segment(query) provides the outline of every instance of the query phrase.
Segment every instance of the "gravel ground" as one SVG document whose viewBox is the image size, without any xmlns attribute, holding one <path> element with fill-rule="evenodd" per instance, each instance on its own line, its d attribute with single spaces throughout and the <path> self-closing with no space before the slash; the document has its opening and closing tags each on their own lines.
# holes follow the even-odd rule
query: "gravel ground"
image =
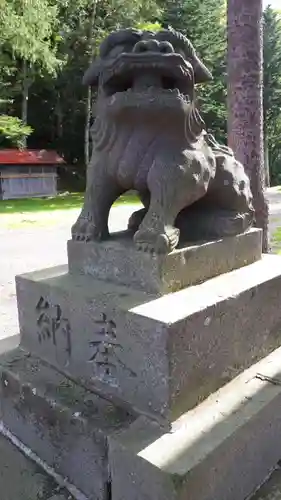
<svg viewBox="0 0 281 500">
<path fill-rule="evenodd" d="M 67 263 L 66 248 L 66 243 L 70 236 L 70 229 L 79 212 L 73 211 L 70 216 L 62 223 L 48 227 L 32 227 L 28 226 L 24 229 L 12 229 L 0 228 L 0 338 L 3 338 L 15 335 L 18 331 L 18 324 L 16 298 L 15 283 L 15 275 L 63 264 Z M 129 217 L 135 207 L 126 205 L 115 208 L 112 210 L 110 218 L 110 230 L 121 230 L 125 228 Z"/>
</svg>

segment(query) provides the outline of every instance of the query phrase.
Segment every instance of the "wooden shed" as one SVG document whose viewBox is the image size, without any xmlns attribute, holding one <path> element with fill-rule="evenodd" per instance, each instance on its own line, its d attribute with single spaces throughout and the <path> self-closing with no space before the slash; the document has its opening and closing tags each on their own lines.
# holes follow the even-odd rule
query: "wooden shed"
<svg viewBox="0 0 281 500">
<path fill-rule="evenodd" d="M 63 159 L 54 151 L 46 150 L 30 150 L 0 149 L 0 200 L 30 197 L 52 196 L 57 194 L 57 167 L 65 163 Z"/>
</svg>

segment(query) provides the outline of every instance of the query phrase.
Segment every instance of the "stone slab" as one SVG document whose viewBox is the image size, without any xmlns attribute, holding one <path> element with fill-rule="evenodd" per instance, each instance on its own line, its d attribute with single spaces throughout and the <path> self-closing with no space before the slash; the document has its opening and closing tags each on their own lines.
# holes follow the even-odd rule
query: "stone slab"
<svg viewBox="0 0 281 500">
<path fill-rule="evenodd" d="M 165 433 L 154 423 L 150 422 L 143 417 L 134 422 L 128 430 L 122 431 L 109 441 L 109 456 L 112 486 L 112 500 L 215 500 L 245 500 L 260 485 L 261 479 L 267 476 L 280 458 L 281 440 L 281 350 L 280 348 L 265 359 L 249 369 L 214 394 L 193 410 L 184 415 L 172 424 L 171 432 Z M 258 496 L 254 499 L 262 499 L 281 498 Z"/>
<path fill-rule="evenodd" d="M 64 477 L 87 497 L 92 500 L 106 500 L 109 487 L 108 456 L 108 436 L 113 434 L 122 426 L 126 426 L 133 421 L 134 417 L 123 410 L 117 408 L 107 401 L 85 390 L 46 365 L 18 350 L 0 357 L 0 419 L 12 434 L 16 436 L 19 440 L 59 474 Z"/>
<path fill-rule="evenodd" d="M 95 280 L 88 276 L 73 276 L 68 274 L 66 267 L 34 273 L 17 278 L 18 304 L 22 346 L 89 388 L 155 418 L 168 422 L 194 406 L 246 368 L 281 345 L 280 329 L 281 323 L 280 297 L 281 291 L 281 256 L 267 255 L 254 264 L 212 279 L 202 284 L 158 298 L 147 293 Z"/>
<path fill-rule="evenodd" d="M 199 244 L 192 244 L 175 250 L 167 255 L 158 255 L 137 251 L 132 240 L 132 236 L 127 233 L 116 233 L 109 241 L 88 243 L 73 241 L 68 241 L 68 260 L 70 273 L 90 275 L 97 279 L 116 283 L 158 294 L 164 294 L 177 291 L 188 286 L 202 282 L 208 279 L 252 263 L 260 259 L 262 254 L 262 231 L 258 229 L 252 229 L 247 232 L 236 236 Z"/>
</svg>

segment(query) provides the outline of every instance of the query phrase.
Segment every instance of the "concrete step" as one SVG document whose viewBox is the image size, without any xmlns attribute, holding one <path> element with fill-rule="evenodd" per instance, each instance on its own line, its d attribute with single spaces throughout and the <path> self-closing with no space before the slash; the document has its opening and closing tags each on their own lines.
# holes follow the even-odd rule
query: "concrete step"
<svg viewBox="0 0 281 500">
<path fill-rule="evenodd" d="M 25 353 L 18 349 L 0 357 L 0 425 L 17 440 L 21 445 L 26 447 L 63 479 L 67 480 L 75 497 L 80 500 L 110 500 L 110 480 L 108 460 L 108 438 L 121 428 L 125 430 L 136 417 L 128 413 L 126 409 L 121 409 L 101 397 L 86 390 L 81 386 L 68 379 L 45 363 Z M 2 500 L 0 488 L 0 500 Z"/>
<path fill-rule="evenodd" d="M 9 441 L 1 435 L 0 438 L 0 494 L 1 500 L 71 500 L 74 498 L 64 489 L 59 486 L 40 468 L 30 460 Z"/>
<path fill-rule="evenodd" d="M 144 416 L 133 415 L 74 383 L 43 362 L 18 350 L 0 358 L 0 418 L 15 436 L 61 475 L 75 485 L 87 500 L 246 500 L 269 474 L 280 460 L 281 438 L 281 348 L 279 348 L 174 422 L 170 431 L 165 429 L 156 422 Z"/>
</svg>

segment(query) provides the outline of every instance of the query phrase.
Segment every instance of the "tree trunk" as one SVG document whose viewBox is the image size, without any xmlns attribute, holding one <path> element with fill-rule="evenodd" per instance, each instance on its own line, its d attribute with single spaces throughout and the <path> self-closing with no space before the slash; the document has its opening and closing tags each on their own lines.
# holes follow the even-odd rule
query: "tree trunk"
<svg viewBox="0 0 281 500">
<path fill-rule="evenodd" d="M 24 125 L 27 125 L 28 109 L 29 86 L 30 85 L 28 77 L 28 65 L 26 60 L 24 58 L 23 62 L 22 67 L 23 76 L 22 74 L 22 104 L 21 115 L 21 119 Z M 23 146 L 26 147 L 26 138 L 24 138 L 23 142 Z"/>
<path fill-rule="evenodd" d="M 265 178 L 265 187 L 270 187 L 270 174 L 269 159 L 269 155 L 268 140 L 266 135 L 265 134 L 264 141 L 264 160 Z"/>
<path fill-rule="evenodd" d="M 58 139 L 62 139 L 63 135 L 63 119 L 62 100 L 61 92 L 59 91 L 57 91 L 57 96 L 55 105 L 56 125 L 56 135 Z"/>
<path fill-rule="evenodd" d="M 90 130 L 91 116 L 92 98 L 92 94 L 91 87 L 88 87 L 87 92 L 86 107 L 86 111 L 85 132 L 84 152 L 84 156 L 85 164 L 88 165 L 89 164 L 90 156 Z"/>
<path fill-rule="evenodd" d="M 262 0 L 228 0 L 228 135 L 229 145 L 233 150 L 238 160 L 242 162 L 250 178 L 254 201 L 254 206 L 256 214 L 256 226 L 263 229 L 263 251 L 268 252 L 268 208 L 264 193 L 265 178 L 264 171 L 263 118 L 262 94 L 263 86 L 263 78 L 262 57 L 263 49 L 262 22 Z"/>
<path fill-rule="evenodd" d="M 84 158 L 86 166 L 89 164 L 90 156 L 90 130 L 91 126 L 92 104 L 92 92 L 91 87 L 88 87 L 85 112 L 86 112 L 85 128 L 84 141 Z M 93 0 L 91 9 L 90 14 L 88 36 L 88 41 L 89 61 L 89 65 L 91 64 L 94 54 L 94 47 L 93 36 L 96 13 L 98 0 Z"/>
</svg>

